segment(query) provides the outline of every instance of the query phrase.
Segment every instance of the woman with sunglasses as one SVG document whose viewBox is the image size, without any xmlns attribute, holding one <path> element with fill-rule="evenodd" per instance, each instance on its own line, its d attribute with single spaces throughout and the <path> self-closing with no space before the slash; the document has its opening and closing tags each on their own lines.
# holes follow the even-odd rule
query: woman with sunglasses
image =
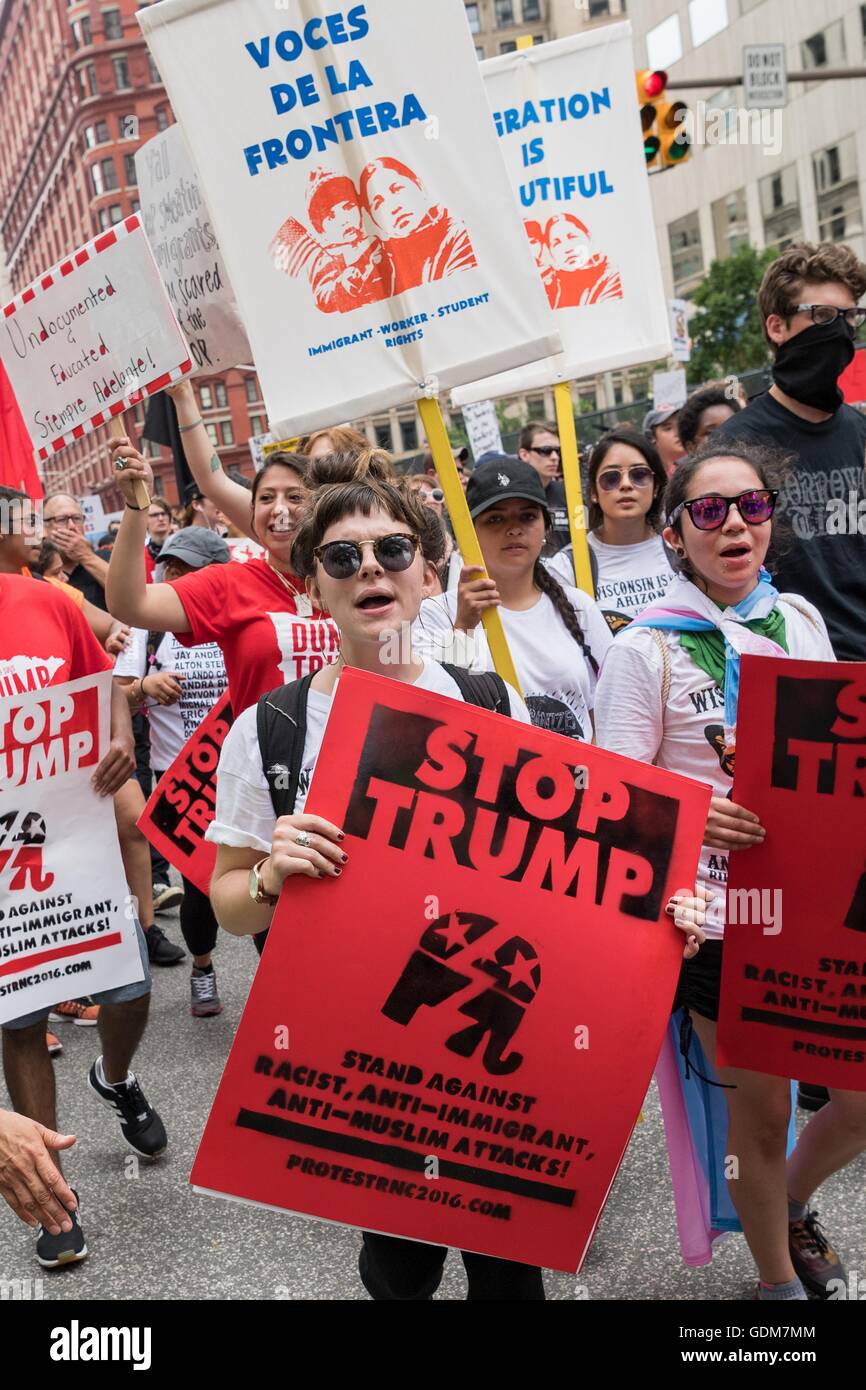
<svg viewBox="0 0 866 1390">
<path fill-rule="evenodd" d="M 596 600 L 614 636 L 624 629 L 648 604 L 663 596 L 673 576 L 668 554 L 658 530 L 661 502 L 667 479 L 661 460 L 653 444 L 638 432 L 626 428 L 610 431 L 595 445 L 590 457 L 588 483 L 589 498 L 588 543 L 597 563 Z M 567 584 L 574 585 L 573 548 L 571 544 L 546 563 L 554 574 Z"/>
<path fill-rule="evenodd" d="M 599 743 L 617 752 L 711 784 L 714 789 L 698 871 L 698 896 L 712 895 L 703 929 L 707 939 L 695 956 L 683 962 L 675 1007 L 686 1007 L 706 1055 L 714 1063 L 724 935 L 729 855 L 761 843 L 768 833 L 751 811 L 731 801 L 741 652 L 815 660 L 835 660 L 824 622 L 817 610 L 798 596 L 777 593 L 764 566 L 770 544 L 779 460 L 756 446 L 720 441 L 680 465 L 668 483 L 664 501 L 667 525 L 663 535 L 675 554 L 678 574 L 664 598 L 639 617 L 610 649 L 600 681 L 596 706 Z M 791 1093 L 789 1080 L 743 1069 L 717 1068 L 729 1109 L 728 1153 L 738 1158 L 738 1175 L 729 1190 L 759 1272 L 758 1299 L 774 1301 L 828 1296 L 827 1283 L 846 1274 L 807 1205 L 818 1186 L 866 1148 L 866 1094 L 832 1090 L 830 1104 L 810 1121 L 785 1164 Z"/>
<path fill-rule="evenodd" d="M 593 738 L 592 711 L 597 674 L 612 636 L 596 603 L 581 591 L 556 579 L 540 558 L 552 523 L 544 488 L 536 470 L 513 456 L 499 455 L 474 470 L 466 487 L 466 498 L 482 552 L 486 575 L 477 567 L 465 567 L 457 589 L 425 600 L 413 639 L 424 653 L 451 652 L 449 659 L 463 665 L 466 633 L 472 637 L 465 659 L 474 671 L 493 671 L 493 663 L 481 622 L 484 611 L 497 606 L 521 688 L 534 725 L 591 743 Z"/>
<path fill-rule="evenodd" d="M 367 470 L 370 461 L 329 458 L 311 464 L 310 483 L 321 482 L 292 548 L 293 563 L 315 605 L 330 612 L 339 630 L 341 647 L 339 661 L 313 675 L 307 695 L 306 728 L 293 811 L 277 819 L 264 767 L 291 764 L 291 726 L 287 718 L 276 722 L 285 746 L 274 744 L 265 757 L 258 738 L 256 709 L 248 709 L 237 719 L 223 747 L 218 770 L 216 818 L 207 835 L 219 846 L 211 888 L 213 906 L 222 928 L 237 936 L 267 931 L 282 887 L 296 876 L 328 881 L 353 870 L 340 827 L 304 811 L 307 793 L 342 670 L 350 666 L 460 700 L 459 685 L 440 664 L 423 660 L 411 648 L 394 661 L 390 633 L 410 630 L 424 597 L 433 590 L 443 550 L 442 524 L 411 490 Z M 440 1281 L 447 1251 L 443 1247 L 365 1233 L 360 1263 L 362 1282 L 375 1300 L 417 1300 L 431 1298 Z M 543 1300 L 542 1272 L 535 1267 L 465 1252 L 470 1298 Z M 507 690 L 511 716 L 528 724 L 530 715 L 514 690 Z"/>
</svg>

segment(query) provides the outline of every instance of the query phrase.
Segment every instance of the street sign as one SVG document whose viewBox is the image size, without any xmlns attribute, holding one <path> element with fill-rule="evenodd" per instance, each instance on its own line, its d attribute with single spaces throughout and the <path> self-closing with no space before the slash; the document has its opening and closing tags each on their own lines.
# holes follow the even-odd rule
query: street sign
<svg viewBox="0 0 866 1390">
<path fill-rule="evenodd" d="M 787 77 L 785 47 L 782 43 L 761 45 L 746 45 L 743 49 L 743 78 L 744 104 L 747 109 L 780 108 L 787 104 Z"/>
</svg>

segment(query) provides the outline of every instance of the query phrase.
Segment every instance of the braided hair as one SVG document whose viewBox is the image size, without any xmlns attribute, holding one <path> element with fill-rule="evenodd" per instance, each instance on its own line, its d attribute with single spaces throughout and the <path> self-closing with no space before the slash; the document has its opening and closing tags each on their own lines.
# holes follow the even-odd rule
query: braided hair
<svg viewBox="0 0 866 1390">
<path fill-rule="evenodd" d="M 577 615 L 564 590 L 555 577 L 539 558 L 535 564 L 533 572 L 533 581 L 538 589 L 550 599 L 558 615 L 569 633 L 578 644 L 597 677 L 599 669 L 598 664 L 588 645 Z"/>
</svg>

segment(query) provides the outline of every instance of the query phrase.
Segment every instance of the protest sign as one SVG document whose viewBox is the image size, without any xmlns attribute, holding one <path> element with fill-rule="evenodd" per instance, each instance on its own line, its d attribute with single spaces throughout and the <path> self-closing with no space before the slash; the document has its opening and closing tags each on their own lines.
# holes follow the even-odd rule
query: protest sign
<svg viewBox="0 0 866 1390">
<path fill-rule="evenodd" d="M 813 662 L 743 657 L 733 799 L 758 815 L 767 832 L 763 845 L 731 855 L 718 1042 L 719 1063 L 851 1090 L 866 1091 L 866 822 L 862 810 L 866 787 L 866 664 Z"/>
<path fill-rule="evenodd" d="M 319 0 L 168 0 L 136 13 L 195 162 L 254 354 L 272 430 L 283 437 L 394 407 L 558 351 L 560 341 L 536 277 L 495 136 L 461 0 L 372 0 L 342 8 Z M 191 56 L 207 81 L 190 82 Z"/>
<path fill-rule="evenodd" d="M 488 452 L 500 453 L 504 452 L 498 418 L 494 401 L 489 400 L 465 405 L 462 410 L 463 419 L 473 456 L 476 461 Z"/>
<path fill-rule="evenodd" d="M 135 916 L 120 855 L 112 798 L 100 798 L 91 786 L 92 775 L 108 748 L 111 672 L 0 699 L 0 1024 L 79 995 L 91 994 L 144 978 L 134 924 Z"/>
<path fill-rule="evenodd" d="M 178 757 L 156 785 L 137 823 L 139 828 L 148 840 L 167 861 L 204 893 L 208 894 L 217 848 L 203 838 L 214 817 L 216 797 L 216 770 L 222 745 L 234 719 L 228 697 L 226 693 L 217 703 L 188 740 Z"/>
<path fill-rule="evenodd" d="M 104 533 L 108 523 L 105 515 L 103 502 L 101 496 L 97 494 L 84 495 L 77 499 L 83 513 L 85 534 L 97 536 Z"/>
<path fill-rule="evenodd" d="M 132 405 L 191 372 L 191 360 L 138 216 L 132 216 L 90 242 L 33 282 L 1 310 L 0 351 L 29 433 L 42 462 Z"/>
<path fill-rule="evenodd" d="M 675 407 L 679 408 L 684 405 L 688 395 L 686 371 L 682 368 L 677 368 L 653 373 L 652 384 L 653 404 L 655 409 Z"/>
<path fill-rule="evenodd" d="M 565 348 L 559 356 L 452 392 L 454 405 L 556 384 L 602 371 L 666 357 L 671 347 L 669 318 L 657 246 L 649 183 L 642 150 L 630 24 L 621 22 L 489 60 L 480 64 L 496 128 L 535 262 Z"/>
<path fill-rule="evenodd" d="M 694 877 L 710 792 L 699 784 L 462 703 L 349 669 L 341 677 L 306 806 L 343 828 L 349 860 L 341 880 L 287 883 L 192 1172 L 195 1187 L 379 1231 L 566 1270 L 580 1266 L 641 1105 L 664 1031 L 682 956 L 682 938 L 663 913 L 670 891 Z"/>
<path fill-rule="evenodd" d="M 135 160 L 142 220 L 167 291 L 195 364 L 194 376 L 207 375 L 250 361 L 251 354 L 203 193 L 180 127 L 176 123 L 150 140 L 137 151 Z"/>
</svg>

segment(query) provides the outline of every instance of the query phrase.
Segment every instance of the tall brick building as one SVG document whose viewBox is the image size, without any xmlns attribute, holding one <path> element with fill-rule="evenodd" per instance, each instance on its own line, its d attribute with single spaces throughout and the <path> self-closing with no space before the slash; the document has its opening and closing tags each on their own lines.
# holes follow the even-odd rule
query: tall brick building
<svg viewBox="0 0 866 1390">
<path fill-rule="evenodd" d="M 133 156 L 140 145 L 173 122 L 172 110 L 134 15 L 144 5 L 133 0 L 0 0 L 0 259 L 4 259 L 12 294 L 73 249 L 139 208 Z M 252 471 L 247 439 L 267 427 L 256 376 L 236 369 L 220 377 L 195 382 L 203 415 L 225 466 Z M 63 485 L 77 494 L 102 492 L 107 511 L 121 503 L 108 466 L 107 433 L 103 429 L 65 450 L 45 468 L 46 490 Z M 152 450 L 158 490 L 174 501 L 176 497 L 171 461 Z M 140 424 L 144 409 L 133 412 Z"/>
</svg>

